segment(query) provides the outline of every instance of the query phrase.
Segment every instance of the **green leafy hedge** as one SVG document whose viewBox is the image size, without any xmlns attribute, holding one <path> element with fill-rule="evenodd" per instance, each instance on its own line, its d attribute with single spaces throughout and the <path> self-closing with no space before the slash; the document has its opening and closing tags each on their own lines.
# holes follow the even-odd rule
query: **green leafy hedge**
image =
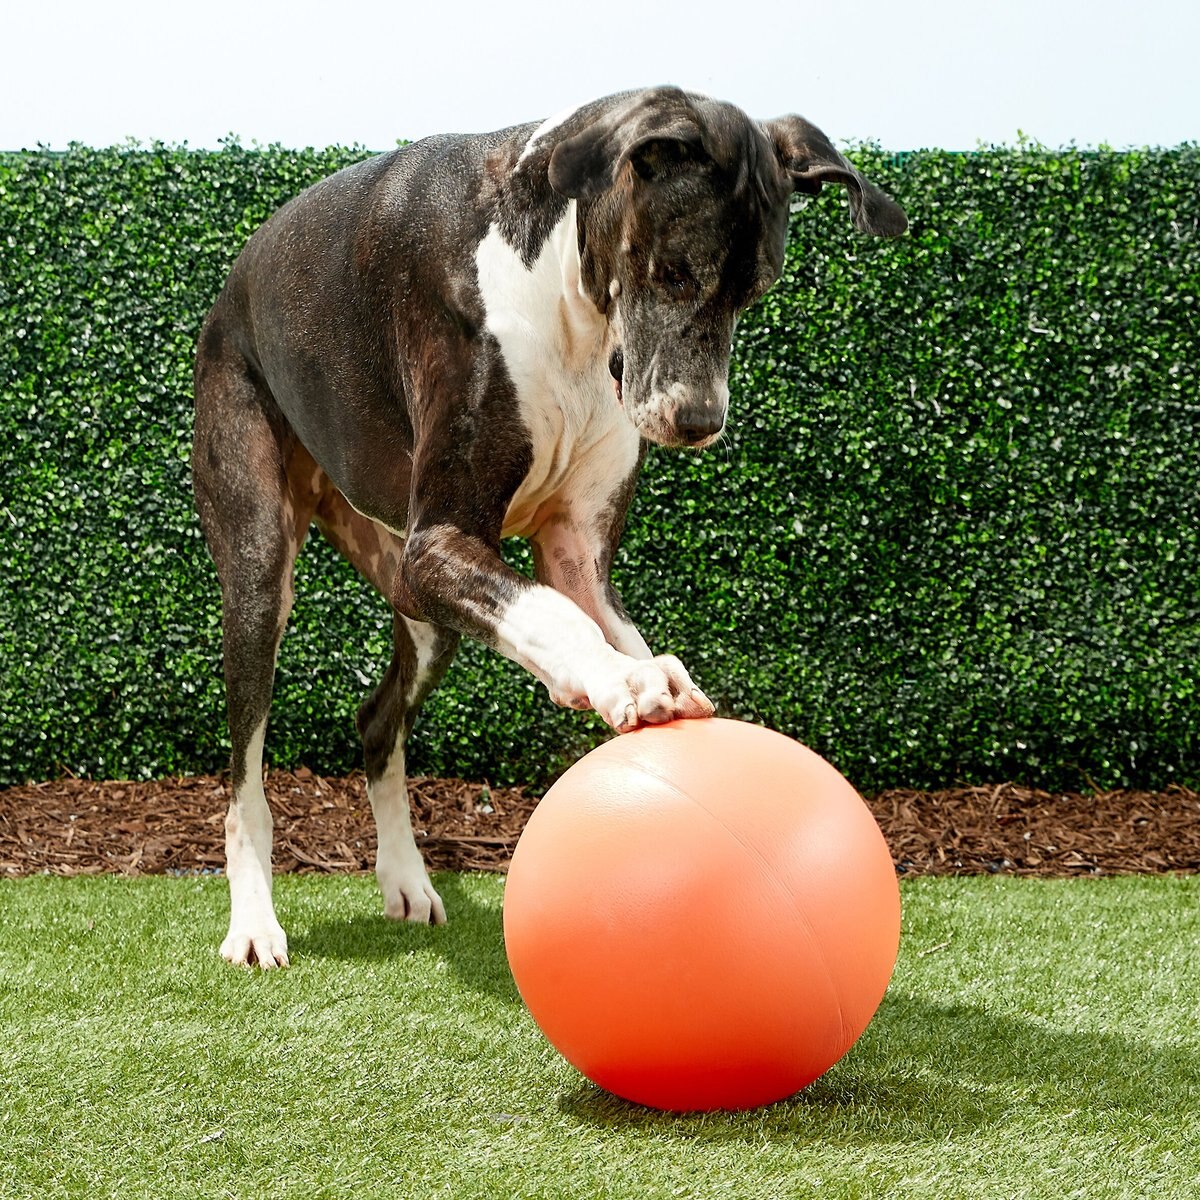
<svg viewBox="0 0 1200 1200">
<path fill-rule="evenodd" d="M 705 457 L 652 452 L 617 566 L 618 586 L 653 647 L 677 652 L 725 712 L 785 729 L 828 756 L 861 788 L 1014 779 L 1050 786 L 1200 783 L 1200 388 L 1198 384 L 1200 151 L 1193 145 L 1165 151 L 1052 153 L 1035 148 L 890 156 L 866 147 L 854 157 L 910 211 L 911 234 L 889 243 L 854 234 L 841 196 L 829 190 L 795 217 L 784 280 L 739 326 L 730 434 Z M 211 769 L 225 762 L 217 588 L 192 509 L 188 472 L 191 356 L 200 322 L 245 238 L 283 199 L 366 152 L 247 149 L 232 143 L 214 154 L 158 146 L 0 156 L 0 781 L 71 772 L 139 776 Z M 269 752 L 274 762 L 339 772 L 359 762 L 352 713 L 387 661 L 389 624 L 383 604 L 316 538 L 300 559 L 297 610 L 282 651 Z M 471 645 L 428 707 L 409 759 L 414 770 L 540 783 L 603 735 L 594 717 L 555 710 L 538 684 L 493 653 Z"/>
</svg>

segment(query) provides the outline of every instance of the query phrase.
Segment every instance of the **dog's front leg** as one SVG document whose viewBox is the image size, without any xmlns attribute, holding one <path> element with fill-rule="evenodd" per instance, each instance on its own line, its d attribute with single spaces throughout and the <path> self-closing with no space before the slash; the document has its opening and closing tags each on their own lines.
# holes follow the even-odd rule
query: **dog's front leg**
<svg viewBox="0 0 1200 1200">
<path fill-rule="evenodd" d="M 650 657 L 644 642 L 629 625 L 618 647 L 610 643 L 601 625 L 572 599 L 551 587 L 528 580 L 501 561 L 497 541 L 447 521 L 425 524 L 418 520 L 409 534 L 394 597 L 398 608 L 484 640 L 542 680 L 556 704 L 596 710 L 612 728 L 625 733 L 641 724 L 711 716 L 714 706 L 693 683 L 678 658 L 668 655 Z"/>
<path fill-rule="evenodd" d="M 498 627 L 497 647 L 543 680 L 556 704 L 596 710 L 617 732 L 627 732 L 643 724 L 656 724 L 680 718 L 701 718 L 713 715 L 713 705 L 692 681 L 680 660 L 672 655 L 653 656 L 630 623 L 614 620 L 611 635 L 574 600 L 551 587 L 533 584 L 509 607 Z"/>
<path fill-rule="evenodd" d="M 621 515 L 608 518 L 580 516 L 566 509 L 548 517 L 531 540 L 534 557 L 536 579 L 568 597 L 596 622 L 611 646 L 635 659 L 651 659 L 653 653 L 627 613 L 610 577 L 612 554 L 619 539 Z"/>
</svg>

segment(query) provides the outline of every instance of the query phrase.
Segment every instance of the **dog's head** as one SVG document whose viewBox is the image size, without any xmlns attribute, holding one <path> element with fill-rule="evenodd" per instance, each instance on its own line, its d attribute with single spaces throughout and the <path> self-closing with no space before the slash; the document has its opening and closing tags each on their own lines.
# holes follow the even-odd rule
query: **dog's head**
<svg viewBox="0 0 1200 1200">
<path fill-rule="evenodd" d="M 608 319 L 614 335 L 610 366 L 619 400 L 644 437 L 665 445 L 703 448 L 717 439 L 726 417 L 731 339 L 738 314 L 766 292 L 781 272 L 792 193 L 816 194 L 828 182 L 847 187 L 854 224 L 863 232 L 894 237 L 908 224 L 901 208 L 861 176 L 820 131 L 798 115 L 757 123 L 733 106 L 671 88 L 660 88 L 613 99 L 562 129 L 548 160 L 549 179 L 556 192 L 578 200 L 582 287 Z"/>
</svg>

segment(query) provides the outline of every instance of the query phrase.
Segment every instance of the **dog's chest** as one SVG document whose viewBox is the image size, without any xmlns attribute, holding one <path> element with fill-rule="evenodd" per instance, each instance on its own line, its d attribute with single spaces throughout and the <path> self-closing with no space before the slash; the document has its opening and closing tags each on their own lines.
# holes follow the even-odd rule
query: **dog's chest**
<svg viewBox="0 0 1200 1200">
<path fill-rule="evenodd" d="M 516 395 L 517 413 L 532 443 L 532 466 L 510 504 L 502 534 L 531 536 L 551 513 L 568 511 L 581 518 L 604 510 L 633 470 L 638 458 L 638 434 L 621 409 L 607 369 L 609 334 L 607 321 L 579 291 L 579 262 L 575 239 L 575 210 L 573 202 L 562 222 L 550 235 L 536 260 L 529 268 L 494 226 L 478 247 L 476 258 L 480 291 L 486 311 L 486 327 L 497 340 Z"/>
</svg>

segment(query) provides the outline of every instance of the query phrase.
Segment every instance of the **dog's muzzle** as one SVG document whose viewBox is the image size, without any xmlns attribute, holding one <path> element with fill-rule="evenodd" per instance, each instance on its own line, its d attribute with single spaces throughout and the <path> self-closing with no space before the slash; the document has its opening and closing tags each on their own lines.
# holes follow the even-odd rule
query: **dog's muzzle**
<svg viewBox="0 0 1200 1200">
<path fill-rule="evenodd" d="M 724 428 L 728 396 L 727 390 L 699 398 L 686 385 L 676 382 L 664 391 L 657 391 L 644 403 L 636 394 L 631 408 L 626 408 L 623 389 L 624 359 L 623 348 L 617 347 L 611 352 L 608 365 L 618 403 L 626 412 L 644 438 L 667 447 L 704 449 L 715 441 Z"/>
</svg>

